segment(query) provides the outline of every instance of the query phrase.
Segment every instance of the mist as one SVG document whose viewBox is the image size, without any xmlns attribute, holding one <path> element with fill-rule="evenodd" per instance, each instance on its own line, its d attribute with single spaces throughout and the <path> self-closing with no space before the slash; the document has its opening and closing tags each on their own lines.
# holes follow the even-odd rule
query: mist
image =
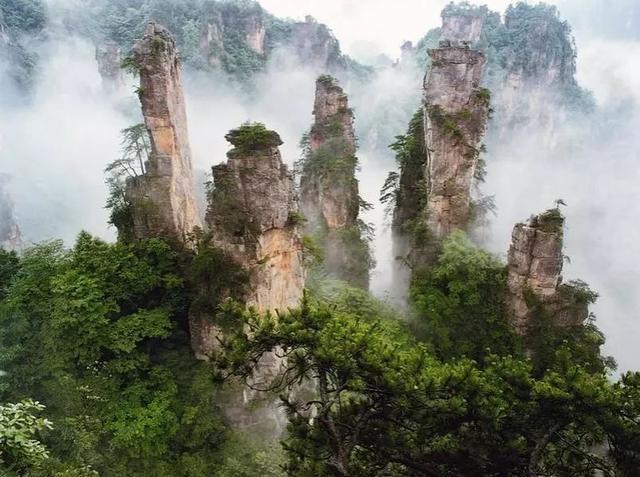
<svg viewBox="0 0 640 477">
<path fill-rule="evenodd" d="M 620 17 L 613 15 L 595 35 L 577 27 L 578 77 L 581 85 L 593 91 L 599 107 L 594 117 L 558 124 L 555 145 L 543 145 L 546 131 L 530 129 L 502 144 L 491 145 L 486 157 L 488 174 L 483 193 L 496 196 L 497 212 L 488 231 L 487 244 L 491 251 L 505 258 L 513 224 L 554 205 L 555 199 L 562 198 L 567 204 L 566 253 L 572 260 L 565 265 L 565 279 L 582 278 L 601 294 L 593 311 L 608 340 L 604 351 L 616 357 L 621 371 L 640 368 L 640 355 L 634 346 L 640 339 L 640 300 L 638 260 L 640 256 L 640 233 L 636 224 L 640 219 L 639 159 L 640 143 L 640 67 L 629 59 L 640 57 L 640 41 L 631 35 L 611 36 Z M 97 71 L 93 45 L 79 38 L 56 38 L 40 46 L 41 67 L 31 100 L 16 104 L 11 100 L 15 93 L 4 87 L 0 91 L 0 172 L 12 176 L 10 187 L 18 221 L 28 244 L 56 237 L 70 244 L 81 229 L 112 241 L 116 231 L 107 224 L 108 212 L 103 208 L 107 194 L 103 173 L 105 166 L 120 154 L 120 130 L 140 121 L 139 105 L 133 90 L 133 78 L 117 95 L 106 94 Z M 300 137 L 311 125 L 316 72 L 286 60 L 285 53 L 256 78 L 257 92 L 249 96 L 222 77 L 213 79 L 188 70 L 183 73 L 194 168 L 204 171 L 223 161 L 229 147 L 223 135 L 247 120 L 263 122 L 281 135 L 283 160 L 291 166 L 300 157 Z M 388 171 L 396 168 L 393 153 L 386 147 L 396 135 L 404 133 L 411 114 L 419 105 L 422 73 L 409 67 L 381 69 L 370 83 L 343 82 L 356 116 L 356 127 L 360 142 L 360 194 L 376 208 L 362 217 L 376 226 L 375 253 L 378 264 L 372 275 L 372 292 L 383 298 L 391 287 L 391 240 L 377 196 Z M 321 10 L 318 3 L 266 0 L 263 5 L 277 14 L 301 16 L 303 7 L 333 28 L 339 40 L 346 36 L 346 51 L 359 58 L 372 58 L 381 53 L 397 57 L 402 40 L 416 40 L 430 29 L 440 24 L 439 13 L 445 1 L 421 3 L 420 16 L 409 5 L 399 8 L 396 2 L 377 0 L 354 27 L 355 16 L 344 14 L 345 7 L 363 11 L 355 2 L 324 2 Z M 594 24 L 588 13 L 600 10 L 577 11 L 578 2 L 563 2 L 576 25 Z M 6 67 L 0 64 L 0 86 L 5 84 Z M 500 10 L 509 2 L 496 0 L 489 5 Z M 380 25 L 391 22 L 395 26 L 381 33 Z M 384 16 L 391 8 L 395 13 L 393 22 Z M 346 33 L 348 23 L 357 34 Z"/>
</svg>

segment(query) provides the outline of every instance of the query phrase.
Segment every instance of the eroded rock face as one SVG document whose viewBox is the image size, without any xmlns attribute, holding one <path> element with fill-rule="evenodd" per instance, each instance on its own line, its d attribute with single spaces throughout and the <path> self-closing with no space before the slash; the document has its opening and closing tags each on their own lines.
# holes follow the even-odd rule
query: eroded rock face
<svg viewBox="0 0 640 477">
<path fill-rule="evenodd" d="M 291 35 L 287 43 L 294 51 L 301 63 L 312 68 L 316 71 L 321 72 L 329 72 L 334 74 L 346 71 L 347 66 L 345 60 L 340 51 L 340 45 L 337 39 L 333 35 L 326 25 L 317 22 L 311 17 L 306 17 L 305 22 L 299 22 L 292 24 Z"/>
<path fill-rule="evenodd" d="M 533 217 L 528 222 L 516 224 L 513 231 L 511 244 L 508 255 L 508 276 L 509 306 L 515 329 L 519 334 L 526 334 L 537 313 L 544 312 L 552 316 L 554 323 L 566 326 L 575 326 L 581 324 L 588 316 L 587 305 L 578 303 L 573 297 L 571 286 L 562 284 L 563 252 L 563 234 L 564 218 L 557 209 L 552 209 L 544 213 Z"/>
<path fill-rule="evenodd" d="M 442 38 L 458 43 L 466 42 L 472 45 L 476 44 L 480 39 L 482 32 L 484 21 L 486 15 L 484 10 L 480 9 L 473 9 L 467 12 L 463 12 L 455 14 L 448 12 L 446 8 L 442 13 Z"/>
<path fill-rule="evenodd" d="M 291 216 L 298 212 L 297 199 L 293 179 L 282 159 L 278 147 L 282 142 L 278 134 L 258 125 L 245 125 L 231 132 L 225 137 L 235 146 L 227 155 L 227 162 L 213 167 L 213 189 L 210 194 L 206 222 L 211 234 L 211 245 L 221 250 L 248 273 L 248 282 L 241 301 L 261 313 L 286 311 L 299 305 L 303 293 L 305 276 L 303 266 L 302 245 L 297 226 Z M 243 388 L 240 393 L 232 392 L 225 410 L 229 419 L 238 426 L 267 426 L 266 432 L 279 434 L 283 420 L 275 404 L 268 399 L 264 406 L 248 406 L 249 402 L 260 397 L 250 388 Z M 224 332 L 211 317 L 191 315 L 190 319 L 192 344 L 197 357 L 206 358 L 216 351 L 218 339 Z M 266 387 L 281 370 L 284 363 L 277 350 L 264 355 L 254 370 L 250 382 L 252 388 Z"/>
<path fill-rule="evenodd" d="M 133 50 L 134 58 L 140 72 L 140 98 L 144 120 L 151 139 L 151 149 L 144 174 L 127 182 L 127 192 L 133 208 L 134 236 L 140 238 L 159 236 L 185 243 L 188 234 L 201 225 L 194 192 L 193 176 L 179 61 L 174 40 L 164 27 L 150 22 L 143 38 L 135 43 Z"/>
<path fill-rule="evenodd" d="M 124 81 L 121 68 L 122 60 L 121 50 L 115 42 L 107 41 L 96 46 L 96 50 L 95 55 L 98 66 L 98 70 L 102 79 L 103 85 L 106 91 L 113 92 L 124 86 Z"/>
<path fill-rule="evenodd" d="M 368 267 L 362 264 L 363 257 L 353 250 L 368 250 L 368 246 L 361 236 L 358 226 L 360 204 L 358 182 L 355 176 L 357 162 L 356 155 L 356 143 L 353 125 L 354 119 L 353 111 L 349 108 L 347 96 L 330 76 L 322 76 L 317 80 L 314 108 L 315 121 L 309 135 L 309 151 L 304 161 L 300 185 L 301 195 L 301 209 L 308 222 L 307 231 L 319 239 L 325 251 L 324 264 L 326 270 L 339 278 L 364 288 L 368 288 Z"/>
<path fill-rule="evenodd" d="M 265 39 L 266 31 L 264 23 L 264 19 L 262 14 L 249 16 L 245 22 L 245 37 L 248 45 L 253 51 L 260 55 L 265 55 Z"/>
<path fill-rule="evenodd" d="M 426 176 L 428 180 L 426 218 L 430 231 L 439 239 L 458 229 L 465 229 L 470 221 L 471 188 L 481 147 L 481 141 L 487 124 L 489 105 L 489 94 L 480 85 L 485 59 L 481 52 L 464 47 L 444 45 L 440 48 L 429 50 L 432 66 L 426 78 L 424 87 L 426 146 L 427 157 Z"/>
<path fill-rule="evenodd" d="M 278 148 L 282 142 L 276 132 L 270 131 L 270 140 L 249 151 L 237 146 L 228 153 L 228 161 L 213 168 L 214 190 L 206 217 L 206 221 L 212 233 L 212 244 L 226 252 L 248 271 L 250 276 L 249 290 L 244 302 L 260 312 L 286 310 L 299 304 L 304 286 L 304 272 L 302 266 L 302 249 L 297 227 L 289 218 L 297 211 L 297 200 L 293 180 L 287 168 L 283 163 Z M 226 136 L 233 144 L 236 139 L 232 133 Z"/>
<path fill-rule="evenodd" d="M 14 214 L 13 202 L 6 187 L 9 180 L 8 176 L 0 175 L 0 248 L 7 250 L 12 250 L 16 251 L 21 250 L 24 246 L 22 235 Z"/>
</svg>

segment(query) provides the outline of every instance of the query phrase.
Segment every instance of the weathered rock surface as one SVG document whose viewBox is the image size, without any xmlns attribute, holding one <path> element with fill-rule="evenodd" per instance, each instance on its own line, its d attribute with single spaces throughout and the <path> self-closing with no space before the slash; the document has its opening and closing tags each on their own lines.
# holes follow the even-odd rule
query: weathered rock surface
<svg viewBox="0 0 640 477">
<path fill-rule="evenodd" d="M 266 141 L 244 150 L 238 141 L 235 130 L 225 137 L 237 147 L 229 151 L 227 162 L 213 167 L 213 188 L 205 221 L 211 233 L 211 245 L 222 250 L 249 273 L 249 281 L 243 301 L 262 313 L 267 312 L 284 311 L 299 304 L 304 289 L 304 272 L 302 260 L 302 245 L 296 224 L 289 219 L 298 210 L 296 193 L 292 177 L 281 158 L 278 147 L 282 142 L 276 132 L 268 131 Z M 209 354 L 207 343 L 214 344 L 217 331 L 201 320 L 192 324 L 192 332 L 196 354 L 203 356 Z"/>
<path fill-rule="evenodd" d="M 277 145 L 282 143 L 276 133 L 272 131 L 274 142 L 265 148 L 244 152 L 233 148 L 228 154 L 228 162 L 213 168 L 214 187 L 220 192 L 209 205 L 206 220 L 213 236 L 212 243 L 228 253 L 250 272 L 250 292 L 246 299 L 247 305 L 253 306 L 260 312 L 282 310 L 299 305 L 304 284 L 300 240 L 296 226 L 290 223 L 290 215 L 297 211 L 296 193 L 291 175 L 283 163 Z M 235 139 L 228 134 L 228 138 L 232 143 Z"/>
<path fill-rule="evenodd" d="M 326 25 L 319 23 L 311 17 L 307 16 L 304 22 L 297 22 L 292 24 L 291 29 L 291 35 L 284 44 L 292 48 L 300 62 L 306 66 L 308 66 L 319 72 L 328 72 L 334 74 L 340 73 L 346 71 L 347 67 L 345 57 L 342 55 L 339 42 L 327 27 Z"/>
<path fill-rule="evenodd" d="M 557 7 L 543 4 L 532 5 L 521 2 L 507 8 L 503 21 L 498 13 L 489 11 L 486 6 L 480 7 L 462 4 L 451 4 L 442 11 L 443 23 L 440 38 L 448 40 L 455 44 L 462 42 L 481 50 L 487 55 L 488 61 L 482 84 L 494 93 L 492 105 L 495 110 L 489 141 L 493 150 L 506 140 L 514 138 L 514 134 L 527 135 L 530 130 L 537 129 L 540 145 L 553 146 L 558 139 L 559 126 L 575 111 L 586 112 L 593 106 L 589 96 L 578 84 L 576 78 L 576 51 L 570 28 L 566 22 L 561 20 Z"/>
<path fill-rule="evenodd" d="M 12 250 L 16 251 L 21 250 L 24 246 L 22 235 L 14 214 L 14 210 L 12 200 L 6 187 L 9 180 L 8 176 L 0 175 L 0 248 L 7 250 Z"/>
<path fill-rule="evenodd" d="M 426 176 L 428 180 L 426 218 L 430 231 L 439 239 L 458 229 L 465 229 L 470 221 L 471 189 L 483 136 L 488 118 L 489 104 L 488 92 L 479 88 L 485 59 L 481 52 L 464 47 L 452 46 L 429 50 L 432 66 L 426 78 L 424 88 L 427 171 Z"/>
<path fill-rule="evenodd" d="M 124 86 L 124 81 L 121 68 L 122 60 L 121 51 L 117 43 L 111 41 L 107 41 L 96 46 L 95 56 L 98 66 L 98 70 L 102 79 L 103 85 L 107 92 L 113 92 Z"/>
<path fill-rule="evenodd" d="M 213 167 L 213 189 L 210 194 L 206 222 L 211 234 L 211 245 L 223 251 L 248 273 L 248 281 L 242 301 L 260 313 L 285 311 L 299 305 L 303 293 L 305 278 L 303 265 L 302 244 L 296 223 L 290 219 L 298 211 L 297 198 L 293 179 L 282 159 L 278 147 L 282 142 L 278 134 L 258 125 L 245 125 L 227 134 L 226 138 L 235 147 L 227 153 L 227 162 Z M 240 426 L 264 426 L 266 432 L 277 434 L 281 431 L 282 420 L 276 405 L 267 399 L 266 406 L 248 407 L 249 402 L 259 397 L 253 389 L 267 386 L 281 370 L 284 360 L 275 352 L 265 354 L 256 367 L 250 380 L 251 388 L 245 388 L 238 393 L 230 392 L 226 413 L 230 420 Z M 215 352 L 219 338 L 224 331 L 209 317 L 191 315 L 190 322 L 193 347 L 197 357 L 205 358 Z M 258 131 L 259 138 L 246 139 L 248 130 Z"/>
<path fill-rule="evenodd" d="M 358 226 L 360 203 L 358 182 L 355 176 L 357 161 L 353 111 L 349 108 L 347 96 L 330 76 L 321 76 L 316 83 L 316 93 L 313 113 L 316 118 L 309 135 L 309 150 L 303 164 L 300 186 L 301 194 L 301 209 L 308 222 L 307 231 L 320 240 L 325 252 L 324 265 L 327 271 L 339 278 L 361 287 L 368 288 L 368 266 L 362 263 L 363 258 L 357 250 L 368 250 L 368 246 L 361 236 Z"/>
<path fill-rule="evenodd" d="M 182 89 L 179 60 L 174 40 L 164 27 L 150 22 L 143 38 L 135 43 L 133 50 L 134 58 L 140 73 L 140 98 L 144 120 L 151 139 L 151 149 L 144 174 L 127 182 L 127 193 L 133 207 L 134 235 L 137 239 L 158 236 L 168 238 L 184 243 L 194 228 L 201 226 L 194 192 L 193 175 L 184 100 Z"/>
<path fill-rule="evenodd" d="M 442 20 L 442 38 L 457 43 L 461 43 L 465 42 L 471 45 L 475 44 L 480 40 L 487 9 L 472 7 L 467 10 L 460 9 L 455 13 L 445 8 L 441 14 Z"/>
<path fill-rule="evenodd" d="M 563 234 L 564 218 L 557 209 L 552 209 L 544 213 L 533 217 L 528 222 L 516 224 L 513 231 L 511 244 L 508 255 L 508 275 L 509 307 L 515 330 L 521 334 L 526 334 L 537 314 L 544 312 L 551 316 L 554 323 L 565 326 L 575 326 L 581 324 L 588 316 L 587 305 L 576 302 L 571 291 L 571 285 L 562 285 L 563 251 Z"/>
</svg>

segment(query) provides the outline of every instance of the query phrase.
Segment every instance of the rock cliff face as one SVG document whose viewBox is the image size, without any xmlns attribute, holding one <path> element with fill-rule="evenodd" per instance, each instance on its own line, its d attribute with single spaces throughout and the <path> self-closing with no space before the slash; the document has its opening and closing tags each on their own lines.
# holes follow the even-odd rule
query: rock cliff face
<svg viewBox="0 0 640 477">
<path fill-rule="evenodd" d="M 7 250 L 21 250 L 24 246 L 21 232 L 14 215 L 13 205 L 9 193 L 6 188 L 9 178 L 0 174 L 0 248 Z"/>
<path fill-rule="evenodd" d="M 210 193 L 206 222 L 211 234 L 211 245 L 222 251 L 247 272 L 248 282 L 241 300 L 261 313 L 283 311 L 298 306 L 302 298 L 305 278 L 303 266 L 302 245 L 294 217 L 298 210 L 296 193 L 292 176 L 282 161 L 278 147 L 283 143 L 278 134 L 265 128 L 260 124 L 246 124 L 228 133 L 226 139 L 235 147 L 227 153 L 227 162 L 213 167 L 213 187 Z M 247 403 L 258 395 L 246 387 L 240 395 L 231 393 L 226 411 L 230 420 L 240 426 L 267 425 L 266 432 L 279 433 L 280 423 L 275 403 L 267 402 L 266 407 L 248 408 Z M 215 352 L 220 335 L 224 332 L 210 317 L 191 315 L 190 320 L 192 344 L 197 357 L 203 359 Z M 252 387 L 266 386 L 280 372 L 283 361 L 276 352 L 263 355 L 251 378 Z"/>
<path fill-rule="evenodd" d="M 492 106 L 495 110 L 488 140 L 493 149 L 522 130 L 525 135 L 533 128 L 540 132 L 543 145 L 553 146 L 559 126 L 575 111 L 584 112 L 589 111 L 593 105 L 590 95 L 579 86 L 576 79 L 576 50 L 569 25 L 560 19 L 557 7 L 542 4 L 532 5 L 521 2 L 507 8 L 503 23 L 499 14 L 482 7 L 460 4 L 451 4 L 442 11 L 443 25 L 440 33 L 433 29 L 422 42 L 434 35 L 456 42 L 465 42 L 487 55 L 487 63 L 481 84 L 493 92 Z M 425 56 L 424 50 L 417 50 L 416 55 Z"/>
<path fill-rule="evenodd" d="M 308 152 L 303 160 L 300 185 L 301 195 L 301 210 L 308 221 L 307 231 L 317 239 L 324 250 L 324 266 L 327 271 L 339 278 L 360 287 L 368 288 L 368 245 L 361 235 L 359 218 L 360 204 L 358 182 L 355 176 L 357 161 L 353 111 L 349 108 L 347 96 L 331 76 L 322 76 L 317 80 L 314 108 L 315 121 L 309 134 Z"/>
<path fill-rule="evenodd" d="M 262 14 L 256 14 L 249 17 L 245 22 L 245 39 L 250 48 L 256 53 L 260 55 L 265 55 L 265 39 L 266 31 L 264 23 L 264 18 Z"/>
<path fill-rule="evenodd" d="M 226 137 L 235 147 L 228 154 L 228 162 L 213 168 L 214 190 L 206 217 L 206 221 L 212 233 L 212 244 L 229 254 L 250 273 L 249 293 L 246 298 L 246 304 L 254 307 L 260 312 L 282 310 L 299 305 L 304 284 L 304 275 L 302 267 L 301 244 L 296 225 L 291 220 L 292 214 L 297 213 L 297 199 L 292 177 L 282 161 L 278 147 L 282 143 L 276 132 L 269 131 L 264 143 L 244 150 L 236 133 L 242 129 L 230 132 Z"/>
<path fill-rule="evenodd" d="M 327 27 L 326 25 L 319 23 L 312 18 L 308 16 L 304 22 L 297 22 L 292 24 L 290 37 L 282 42 L 283 45 L 292 48 L 300 62 L 305 65 L 312 67 L 315 71 L 336 74 L 346 71 L 347 67 L 346 59 L 341 53 L 339 42 Z"/>
<path fill-rule="evenodd" d="M 194 194 L 193 176 L 179 61 L 174 41 L 166 29 L 159 25 L 150 22 L 143 38 L 135 43 L 133 50 L 134 59 L 140 73 L 140 98 L 144 120 L 151 139 L 151 149 L 144 174 L 127 182 L 127 194 L 131 203 L 134 226 L 133 235 L 137 238 L 146 238 L 156 236 L 167 237 L 184 244 L 188 234 L 201 225 Z"/>
<path fill-rule="evenodd" d="M 242 301 L 260 312 L 284 311 L 299 304 L 304 286 L 304 274 L 302 258 L 302 246 L 297 227 L 292 218 L 298 209 L 294 184 L 290 173 L 282 161 L 278 147 L 282 142 L 276 132 L 264 130 L 262 125 L 244 125 L 225 136 L 235 147 L 228 154 L 227 162 L 213 167 L 213 189 L 210 195 L 206 221 L 211 234 L 211 245 L 223 251 L 248 273 L 248 282 Z M 203 357 L 211 352 L 215 336 L 220 331 L 204 319 L 192 317 L 193 344 L 197 355 Z M 242 136 L 250 130 L 259 131 L 260 137 L 247 138 Z"/>
<path fill-rule="evenodd" d="M 521 334 L 526 334 L 536 317 L 540 318 L 542 313 L 550 316 L 555 324 L 563 326 L 578 326 L 588 317 L 587 305 L 578 301 L 571 285 L 562 284 L 563 252 L 563 234 L 564 218 L 557 209 L 552 209 L 531 218 L 528 223 L 515 224 L 508 256 L 508 275 L 509 307 L 515 329 Z"/>
<path fill-rule="evenodd" d="M 96 46 L 96 50 L 95 55 L 98 66 L 98 70 L 101 76 L 104 87 L 106 91 L 111 92 L 117 91 L 120 87 L 124 86 L 124 82 L 121 65 L 122 59 L 121 50 L 115 42 L 107 41 Z"/>
<path fill-rule="evenodd" d="M 429 49 L 430 65 L 423 86 L 423 107 L 412 119 L 407 133 L 393 145 L 400 167 L 400 173 L 390 175 L 382 191 L 387 201 L 391 195 L 394 205 L 392 226 L 396 282 L 407 283 L 411 270 L 431 263 L 439 241 L 456 229 L 467 230 L 473 218 L 472 188 L 477 178 L 478 161 L 483 148 L 482 141 L 489 115 L 490 92 L 481 86 L 485 63 L 484 53 L 467 46 L 477 37 L 482 25 L 482 17 L 468 14 L 465 9 L 465 14 L 460 16 L 443 15 L 443 30 L 455 38 L 442 40 L 438 48 Z"/>
<path fill-rule="evenodd" d="M 479 88 L 485 59 L 481 52 L 464 47 L 445 46 L 428 51 L 433 64 L 426 78 L 424 88 L 427 165 L 427 175 L 428 180 L 426 218 L 430 231 L 439 239 L 458 229 L 465 229 L 470 221 L 471 192 L 472 183 L 481 147 L 481 141 L 488 120 L 489 100 L 488 91 Z"/>
<path fill-rule="evenodd" d="M 459 43 L 466 42 L 473 46 L 479 41 L 481 36 L 487 9 L 480 7 L 469 7 L 468 9 L 460 8 L 455 11 L 446 7 L 441 14 L 442 20 L 442 28 L 441 32 L 442 38 Z"/>
</svg>

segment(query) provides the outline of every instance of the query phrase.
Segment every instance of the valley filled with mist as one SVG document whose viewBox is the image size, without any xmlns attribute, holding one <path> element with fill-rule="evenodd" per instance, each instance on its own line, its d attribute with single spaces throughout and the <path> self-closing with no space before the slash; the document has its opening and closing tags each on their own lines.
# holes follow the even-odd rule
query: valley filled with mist
<svg viewBox="0 0 640 477">
<path fill-rule="evenodd" d="M 305 0 L 0 0 L 0 476 L 544 476 L 640 476 L 640 288 L 640 189 L 640 138 L 640 7 L 635 0 L 560 0 L 543 3 L 494 0 L 490 2 Z"/>
</svg>

